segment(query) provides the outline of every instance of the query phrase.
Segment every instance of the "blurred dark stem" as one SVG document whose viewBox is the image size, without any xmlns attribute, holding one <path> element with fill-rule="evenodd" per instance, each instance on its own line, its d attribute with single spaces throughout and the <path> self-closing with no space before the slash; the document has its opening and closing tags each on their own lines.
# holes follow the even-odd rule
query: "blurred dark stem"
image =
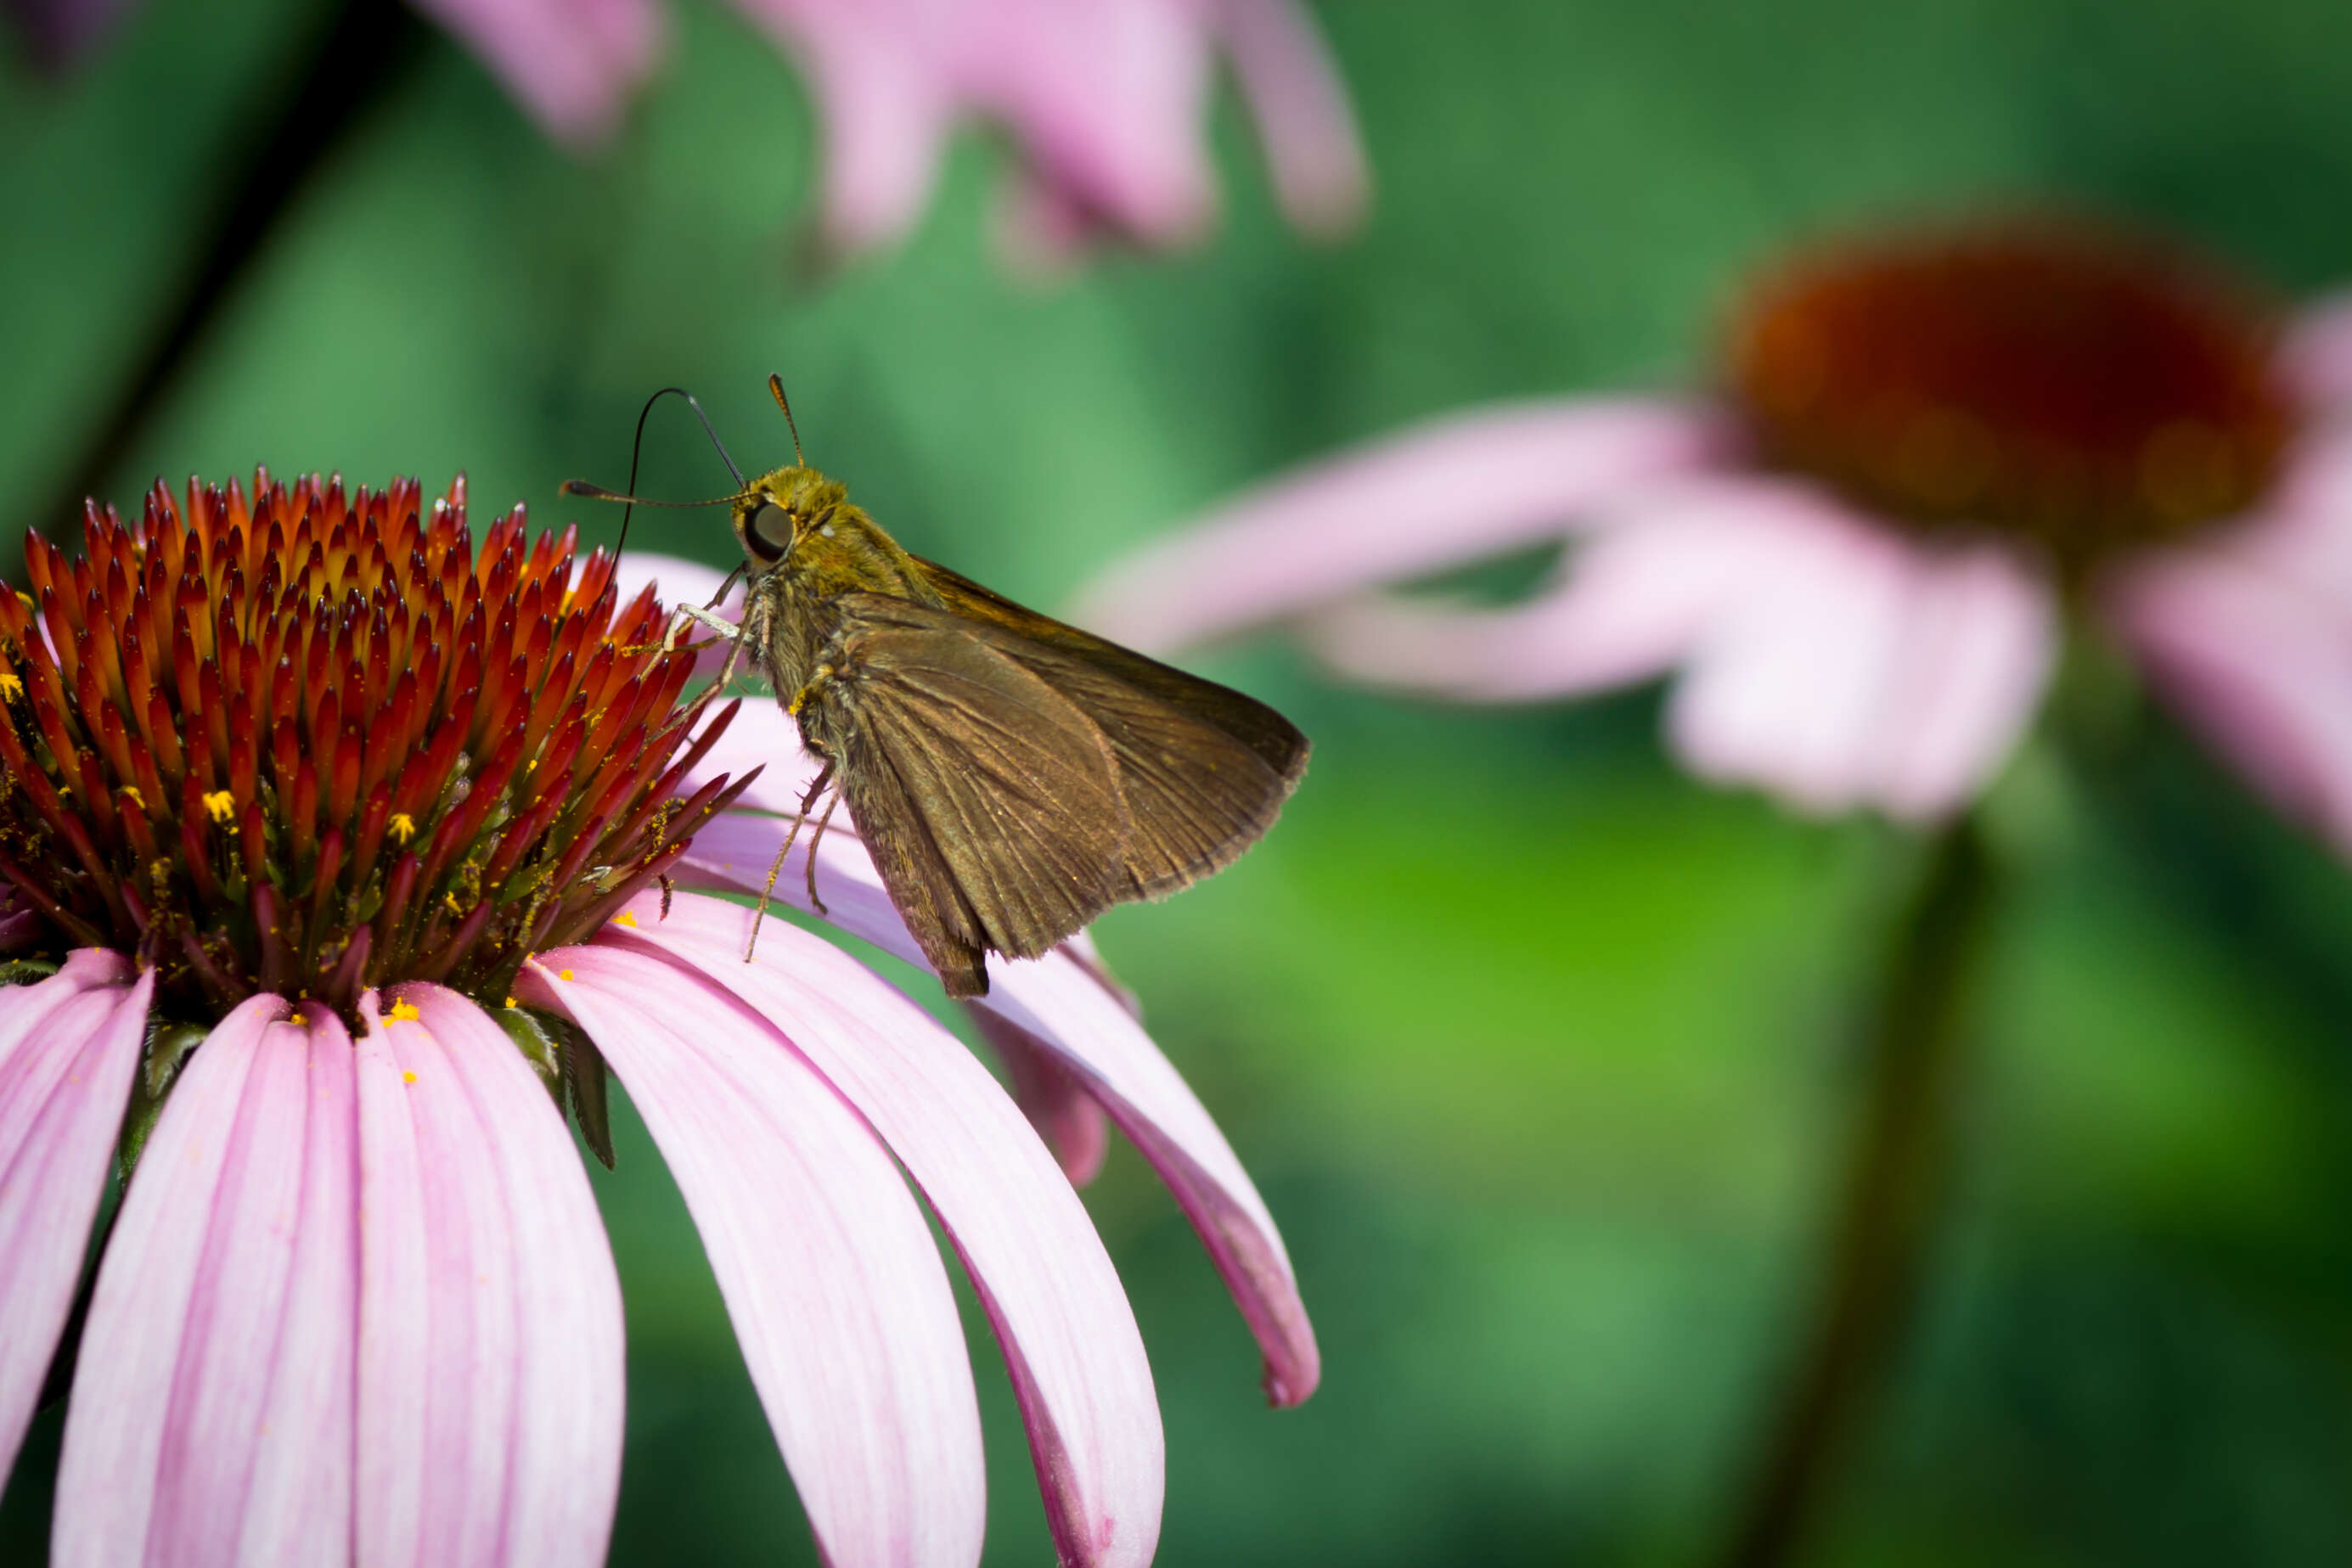
<svg viewBox="0 0 2352 1568">
<path fill-rule="evenodd" d="M 282 89 L 253 115 L 230 156 L 236 172 L 224 183 L 217 200 L 189 226 L 193 243 L 174 292 L 155 315 L 155 329 L 85 440 L 58 487 L 30 520 L 39 528 L 67 530 L 76 526 L 86 497 L 107 500 L 105 487 L 130 456 L 155 413 L 166 403 L 210 328 L 263 256 L 310 179 L 343 146 L 398 85 L 420 54 L 425 27 L 400 0 L 347 0 L 321 23 L 303 57 L 282 67 Z"/>
<path fill-rule="evenodd" d="M 1790 1382 L 1767 1420 L 1747 1493 L 1717 1560 L 1726 1568 L 1771 1568 L 1795 1560 L 1871 1410 L 1872 1396 L 1912 1313 L 1951 1167 L 1952 1109 L 1969 1022 L 1966 1015 L 1990 926 L 1997 881 L 1977 823 L 1965 818 L 1932 844 L 1922 880 L 1892 939 L 1885 986 L 1869 1024 L 1867 1080 L 1837 1205 L 1818 1302 L 1805 1324 Z"/>
</svg>

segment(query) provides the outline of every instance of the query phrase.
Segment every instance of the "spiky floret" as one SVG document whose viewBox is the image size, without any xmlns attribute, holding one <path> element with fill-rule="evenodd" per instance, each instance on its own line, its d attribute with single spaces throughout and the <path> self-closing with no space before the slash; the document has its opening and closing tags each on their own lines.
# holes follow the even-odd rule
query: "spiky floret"
<svg viewBox="0 0 2352 1568">
<path fill-rule="evenodd" d="M 1835 246 L 1805 256 L 1753 287 L 1734 317 L 1727 363 L 1731 389 L 1767 458 L 1823 478 L 1895 520 L 1930 529 L 1961 523 L 2026 538 L 2069 576 L 2118 549 L 2179 538 L 2252 504 L 2270 486 L 2294 427 L 2294 410 L 2276 374 L 2270 312 L 2254 292 L 2204 263 L 2125 234 L 2075 222 L 2024 221 Z"/>
<path fill-rule="evenodd" d="M 134 526 L 89 506 L 79 557 L 27 536 L 28 593 L 0 591 L 0 874 L 70 943 L 134 951 L 156 967 L 165 1003 L 181 1017 L 216 1017 L 256 990 L 317 998 L 348 1013 L 365 987 L 426 978 L 496 1000 L 531 950 L 580 940 L 681 853 L 694 830 L 741 789 L 719 779 L 680 800 L 680 784 L 730 716 L 723 713 L 689 741 L 691 655 L 662 647 L 665 616 L 649 589 L 619 605 L 612 560 L 599 549 L 574 569 L 574 531 L 530 538 L 521 506 L 489 525 L 478 557 L 467 525 L 463 478 L 425 512 L 416 482 L 399 478 L 381 494 L 311 476 L 287 486 L 259 471 L 252 486 L 154 487 Z"/>
</svg>

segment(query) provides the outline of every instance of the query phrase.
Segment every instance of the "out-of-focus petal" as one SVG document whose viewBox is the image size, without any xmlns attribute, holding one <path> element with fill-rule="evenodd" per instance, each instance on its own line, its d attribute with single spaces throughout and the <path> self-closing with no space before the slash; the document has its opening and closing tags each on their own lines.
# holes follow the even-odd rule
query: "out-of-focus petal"
<svg viewBox="0 0 2352 1568">
<path fill-rule="evenodd" d="M 146 1145 L 99 1274 L 70 1406 L 57 1493 L 53 1562 L 95 1565 L 145 1561 L 287 1563 L 341 1560 L 351 1551 L 357 1223 L 352 1043 L 341 1024 L 322 1007 L 294 1015 L 279 998 L 261 996 L 237 1008 L 194 1052 Z"/>
<path fill-rule="evenodd" d="M 2339 608 L 2307 586 L 2229 550 L 2164 557 L 2118 578 L 2110 591 L 2109 608 L 2158 685 L 2209 742 L 2284 811 L 2315 826 L 2347 857 L 2352 857 L 2352 641 Z"/>
<path fill-rule="evenodd" d="M 1042 1041 L 990 1008 L 975 1006 L 970 1009 L 974 1021 L 1004 1066 L 1017 1104 L 1051 1151 L 1074 1186 L 1084 1187 L 1098 1175 L 1108 1153 L 1109 1129 L 1101 1107 Z"/>
<path fill-rule="evenodd" d="M 833 0 L 737 0 L 739 9 L 799 62 L 817 100 L 824 138 L 821 209 L 824 239 L 831 249 L 847 255 L 898 241 L 911 229 L 932 186 L 955 110 L 947 32 L 952 9 L 928 8 L 902 0 L 869 0 L 864 5 L 841 5 Z"/>
<path fill-rule="evenodd" d="M 2327 296 L 2303 309 L 2289 326 L 2279 347 L 2279 363 L 2287 382 L 2321 417 L 2352 415 L 2352 289 Z"/>
<path fill-rule="evenodd" d="M 1191 1219 L 1260 1343 L 1268 1393 L 1279 1404 L 1296 1403 L 1312 1391 L 1319 1376 L 1319 1357 L 1280 1237 L 1260 1197 L 1212 1119 L 1140 1026 L 1127 1000 L 1087 955 L 1060 951 L 1027 963 L 990 956 L 991 995 L 981 1007 L 1000 1015 L 1055 1059 L 1154 1166 Z M 923 961 L 862 845 L 828 837 L 817 854 L 819 891 L 833 924 L 919 966 Z M 757 891 L 782 838 L 784 824 L 747 812 L 730 812 L 701 831 L 677 873 L 682 882 L 738 891 Z M 804 836 L 776 882 L 776 897 L 806 910 Z"/>
<path fill-rule="evenodd" d="M 362 1229 L 357 1384 L 362 1426 L 354 1534 L 360 1560 L 373 1563 L 589 1563 L 603 1557 L 620 1468 L 624 1372 L 619 1286 L 594 1201 L 562 1115 L 511 1042 L 472 1002 L 436 986 L 412 984 L 395 992 L 418 1016 L 384 1020 L 373 996 L 362 1001 L 369 1028 L 356 1047 Z"/>
<path fill-rule="evenodd" d="M 1158 1537 L 1163 1487 L 1163 1442 L 1148 1363 L 1125 1294 L 1077 1197 L 1010 1099 L 965 1049 L 911 1002 L 846 955 L 805 934 L 771 928 L 761 952 L 789 953 L 789 962 L 743 962 L 752 912 L 712 899 L 681 896 L 663 921 L 657 897 L 635 900 L 635 930 L 609 925 L 597 942 L 667 955 L 730 990 L 777 1026 L 890 1145 L 926 1196 L 956 1244 L 999 1336 L 1024 1414 L 1049 1521 L 1066 1563 L 1103 1565 L 1148 1563 Z"/>
<path fill-rule="evenodd" d="M 121 956 L 97 948 L 72 953 L 58 973 L 37 983 L 0 990 L 0 1257 L 8 1260 L 0 1286 L 0 1475 L 6 1474 L 35 1408 L 51 1356 L 68 1318 L 142 1044 L 153 978 Z"/>
<path fill-rule="evenodd" d="M 1885 736 L 1869 795 L 1894 816 L 1931 821 L 1964 806 L 1987 783 L 2032 722 L 2056 658 L 2060 632 L 2055 597 L 2046 582 L 1998 546 L 1923 559 L 1916 574 L 1882 716 Z"/>
<path fill-rule="evenodd" d="M 651 0 L 415 0 L 420 8 L 460 37 L 495 71 L 551 136 L 577 145 L 592 144 L 610 134 L 631 89 L 649 72 L 660 48 L 660 16 Z"/>
<path fill-rule="evenodd" d="M 1370 683 L 1478 701 L 1545 700 L 1654 678 L 1683 660 L 1756 583 L 1774 572 L 1787 538 L 1839 525 L 1825 503 L 1802 487 L 1748 479 L 1700 477 L 1630 486 L 1609 504 L 1601 530 L 1580 546 L 1553 581 L 1524 604 L 1486 610 L 1433 598 L 1376 594 L 1338 606 L 1309 622 L 1307 643 L 1336 672 Z"/>
<path fill-rule="evenodd" d="M 2205 548 L 2240 558 L 2250 565 L 2293 581 L 2331 604 L 2338 615 L 2352 622 L 2352 420 L 2336 427 L 2305 434 L 2259 514 L 2214 534 Z"/>
<path fill-rule="evenodd" d="M 1863 526 L 1787 531 L 1768 573 L 1750 584 L 1700 643 L 1674 694 L 1668 711 L 1669 734 L 1685 761 L 1705 779 L 1759 785 L 1802 810 L 1838 811 L 1866 800 L 1909 600 L 1912 553 L 1899 540 Z"/>
<path fill-rule="evenodd" d="M 1328 237 L 1342 235 L 1360 225 L 1370 199 L 1370 180 L 1354 115 L 1330 49 L 1310 16 L 1293 0 L 1205 0 L 1215 26 L 1224 42 L 1267 157 L 1277 198 L 1289 220 L 1306 234 Z"/>
<path fill-rule="evenodd" d="M 1546 538 L 1575 533 L 1593 519 L 1585 515 L 1637 482 L 1700 468 L 1726 449 L 1730 436 L 1716 413 L 1700 405 L 1667 402 L 1578 400 L 1490 408 L 1449 418 L 1278 480 L 1129 557 L 1081 595 L 1077 622 L 1149 651 L 1164 651 L 1339 601 L 1378 583 L 1410 579 Z"/>
<path fill-rule="evenodd" d="M 971 1563 L 981 1554 L 985 1485 L 975 1394 L 951 1289 L 929 1228 L 891 1158 L 871 1130 L 774 1026 L 691 969 L 653 952 L 602 942 L 546 954 L 518 983 L 527 999 L 565 1012 L 592 1035 L 645 1117 L 699 1228 L 745 1357 L 826 1562 L 843 1565 Z M 807 934 L 786 928 L 768 932 L 762 949 L 795 957 Z M 637 919 L 657 919 L 656 899 L 638 905 Z"/>
<path fill-rule="evenodd" d="M 1010 125 L 1037 177 L 1064 191 L 1074 206 L 1135 241 L 1160 246 L 1187 245 L 1207 232 L 1217 199 L 1203 122 L 1210 77 L 1210 41 L 1199 17 L 1169 0 L 998 0 L 997 5 L 957 8 L 952 67 L 961 93 Z"/>
</svg>

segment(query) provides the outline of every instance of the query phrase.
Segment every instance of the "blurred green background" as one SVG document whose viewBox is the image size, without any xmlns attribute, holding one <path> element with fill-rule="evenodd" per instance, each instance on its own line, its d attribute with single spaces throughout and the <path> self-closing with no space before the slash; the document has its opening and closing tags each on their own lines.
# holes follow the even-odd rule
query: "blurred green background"
<svg viewBox="0 0 2352 1568">
<path fill-rule="evenodd" d="M 783 371 L 811 452 L 908 544 L 1048 609 L 1123 549 L 1286 463 L 1479 399 L 1701 380 L 1717 310 L 1744 269 L 1820 225 L 2008 199 L 2069 198 L 2180 228 L 2294 293 L 2352 278 L 2352 7 L 2168 0 L 1845 0 L 1327 4 L 1319 9 L 1360 111 L 1380 194 L 1358 240 L 1315 249 L 1278 224 L 1236 107 L 1219 107 L 1225 221 L 1195 254 L 1112 256 L 1050 288 L 1009 279 L 992 258 L 987 207 L 1003 149 L 967 134 L 913 243 L 827 281 L 795 264 L 814 135 L 803 84 L 729 10 L 679 0 L 668 63 L 607 154 L 580 162 L 550 147 L 475 62 L 438 34 L 302 194 L 110 486 L 126 507 L 154 474 L 338 468 L 355 478 L 468 472 L 475 499 L 609 540 L 617 517 L 555 497 L 567 475 L 619 482 L 639 402 L 669 382 L 694 387 L 747 465 L 787 452 L 761 377 Z M 1089 1195 L 1150 1345 L 1169 1431 L 1166 1564 L 1685 1562 L 1717 1537 L 1805 1305 L 1853 1080 L 1853 1033 L 1917 848 L 1874 823 L 1813 826 L 1683 780 L 1659 752 L 1654 693 L 1556 710 L 1454 713 L 1338 690 L 1269 642 L 1195 661 L 1285 707 L 1318 741 L 1316 766 L 1276 834 L 1232 873 L 1170 904 L 1114 913 L 1100 939 L 1283 1223 L 1326 1354 L 1325 1386 L 1298 1412 L 1265 1411 L 1248 1337 L 1176 1207 L 1124 1147 Z M 2038 826 L 1979 997 L 1958 1175 L 1922 1309 L 1811 1553 L 1821 1563 L 2344 1563 L 2352 1552 L 2352 882 L 2153 717 L 2067 772 L 2032 756 L 2011 784 Z M 9 60 L 0 108 L 1 525 L 65 528 L 35 514 L 151 337 L 256 101 L 279 95 L 323 13 L 310 0 L 157 0 L 79 76 L 47 83 Z M 814 1555 L 683 1206 L 634 1119 L 614 1176 L 596 1175 L 628 1301 L 628 1437 L 614 1562 L 808 1562 Z M 1000 1364 L 975 1343 L 990 1436 L 992 1564 L 1045 1562 L 1051 1550 Z M 668 409 L 647 441 L 651 494 L 709 495 L 724 476 L 688 418 Z M 0 1554 L 37 1551 L 58 1427 L 42 1419 L 0 1512 Z M 712 513 L 639 514 L 636 542 L 722 564 L 732 545 Z"/>
</svg>

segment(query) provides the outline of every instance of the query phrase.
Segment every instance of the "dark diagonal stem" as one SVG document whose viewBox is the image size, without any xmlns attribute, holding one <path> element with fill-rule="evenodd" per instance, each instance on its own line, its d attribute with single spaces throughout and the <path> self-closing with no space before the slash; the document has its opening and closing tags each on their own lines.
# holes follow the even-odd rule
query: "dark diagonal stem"
<svg viewBox="0 0 2352 1568">
<path fill-rule="evenodd" d="M 419 56 L 424 27 L 399 0 L 346 0 L 318 31 L 310 51 L 286 68 L 283 90 L 253 118 L 232 156 L 236 171 L 225 183 L 216 203 L 194 224 L 194 243 L 173 294 L 155 316 L 155 328 L 97 420 L 91 424 L 58 490 L 26 522 L 51 531 L 72 527 L 85 497 L 104 496 L 104 488 L 130 455 L 155 412 L 164 404 L 211 326 L 250 273 L 311 176 L 350 139 Z"/>
<path fill-rule="evenodd" d="M 1949 1174 L 1954 1090 L 1958 1081 L 1972 983 L 1979 971 L 1995 892 L 1993 870 L 1975 823 L 1965 819 L 1936 841 L 1920 885 L 1894 936 L 1885 988 L 1871 1019 L 1867 1082 L 1840 1193 L 1820 1293 L 1788 1385 L 1767 1421 L 1747 1494 L 1717 1560 L 1725 1568 L 1774 1568 L 1795 1560 L 1869 1409 L 1872 1395 L 1909 1318 Z"/>
</svg>

